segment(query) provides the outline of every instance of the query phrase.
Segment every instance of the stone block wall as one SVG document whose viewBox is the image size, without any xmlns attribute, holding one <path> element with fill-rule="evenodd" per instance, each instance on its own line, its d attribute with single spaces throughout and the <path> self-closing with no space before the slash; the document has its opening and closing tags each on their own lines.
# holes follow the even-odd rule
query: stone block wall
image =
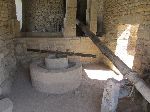
<svg viewBox="0 0 150 112">
<path fill-rule="evenodd" d="M 65 10 L 65 5 L 64 0 L 23 0 L 23 29 L 21 29 L 25 32 L 50 32 L 52 33 L 57 32 L 61 32 L 63 27 L 63 23 Z"/>
<path fill-rule="evenodd" d="M 3 89 L 6 89 L 6 86 L 10 84 L 11 78 L 14 74 L 16 69 L 16 62 L 14 54 L 14 24 L 16 19 L 15 10 L 15 1 L 13 0 L 0 0 L 0 96 L 5 93 L 4 92 Z"/>
<path fill-rule="evenodd" d="M 35 49 L 48 50 L 57 51 L 55 50 L 66 52 L 66 51 L 70 52 L 81 53 L 88 54 L 92 54 L 96 55 L 96 58 L 85 57 L 75 56 L 69 56 L 69 60 L 74 61 L 80 61 L 83 63 L 96 63 L 103 62 L 103 56 L 97 48 L 88 37 L 76 38 L 36 38 L 26 37 L 24 38 L 16 38 L 15 44 L 16 52 L 17 62 L 25 67 L 28 67 L 29 63 L 34 60 L 37 59 L 43 59 L 47 54 L 38 53 L 32 52 L 27 52 L 27 48 L 31 49 Z"/>
<path fill-rule="evenodd" d="M 106 35 L 104 36 L 106 37 L 105 41 L 107 45 L 111 50 L 115 52 L 116 50 L 117 42 L 119 38 L 121 38 L 127 29 L 129 31 L 128 33 L 129 37 L 127 41 L 125 42 L 128 42 L 127 53 L 132 54 L 134 57 L 134 62 L 133 69 L 139 72 L 139 73 L 143 73 L 146 69 L 147 71 L 150 69 L 149 46 L 150 45 L 149 41 L 150 33 L 149 34 L 150 26 L 150 20 L 149 16 L 150 12 L 150 4 L 149 0 L 136 1 L 128 0 L 104 0 L 104 22 Z M 109 65 L 111 65 L 111 64 L 106 58 L 105 62 Z M 127 26 L 131 26 L 130 32 L 129 30 Z M 121 41 L 126 40 L 123 37 Z M 130 61 L 126 63 L 130 63 L 132 61 Z M 124 37 L 126 37 L 125 34 Z M 120 54 L 122 53 L 121 51 Z M 134 50 L 133 48 L 134 46 Z"/>
<path fill-rule="evenodd" d="M 134 66 L 133 68 L 137 71 L 141 73 L 146 73 L 146 72 L 150 73 L 150 2 L 149 5 L 145 3 L 141 8 L 142 9 L 143 7 L 143 11 L 141 12 L 143 15 L 143 20 L 142 24 L 140 24 L 138 32 L 138 38 L 136 44 L 137 42 L 136 49 L 136 53 L 134 62 Z"/>
</svg>

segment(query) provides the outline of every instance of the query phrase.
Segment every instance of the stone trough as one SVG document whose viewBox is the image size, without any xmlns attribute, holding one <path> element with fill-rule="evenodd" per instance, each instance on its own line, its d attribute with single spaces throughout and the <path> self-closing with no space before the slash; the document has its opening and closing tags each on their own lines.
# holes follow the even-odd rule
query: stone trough
<svg viewBox="0 0 150 112">
<path fill-rule="evenodd" d="M 59 58 L 52 55 L 48 56 L 50 57 L 45 58 L 45 62 L 39 61 L 38 61 L 31 63 L 30 67 L 30 71 L 32 83 L 33 87 L 37 88 L 35 89 L 41 92 L 53 94 L 61 94 L 65 93 L 69 91 L 71 91 L 79 87 L 81 82 L 82 74 L 82 66 L 80 63 L 70 62 L 69 63 L 68 58 L 60 57 Z"/>
</svg>

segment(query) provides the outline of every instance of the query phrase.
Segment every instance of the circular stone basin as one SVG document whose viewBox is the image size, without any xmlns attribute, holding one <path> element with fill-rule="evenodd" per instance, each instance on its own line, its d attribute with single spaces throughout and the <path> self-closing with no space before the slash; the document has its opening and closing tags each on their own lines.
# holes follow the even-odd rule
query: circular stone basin
<svg viewBox="0 0 150 112">
<path fill-rule="evenodd" d="M 32 83 L 33 87 L 37 88 L 35 89 L 41 92 L 53 94 L 61 94 L 65 93 L 69 91 L 71 91 L 79 87 L 81 82 L 82 74 L 82 65 L 79 63 L 69 63 L 67 68 L 55 69 L 46 69 L 46 68 L 43 63 L 44 62 L 32 62 L 30 66 L 30 71 Z"/>
<path fill-rule="evenodd" d="M 47 69 L 56 69 L 67 68 L 68 66 L 68 58 L 57 58 L 53 55 L 51 55 L 46 58 L 45 59 L 45 65 Z"/>
</svg>

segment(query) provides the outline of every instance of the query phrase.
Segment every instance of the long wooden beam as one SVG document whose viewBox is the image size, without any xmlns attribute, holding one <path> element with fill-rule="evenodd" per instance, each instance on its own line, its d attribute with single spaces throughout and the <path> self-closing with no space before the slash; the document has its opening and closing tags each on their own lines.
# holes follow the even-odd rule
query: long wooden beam
<svg viewBox="0 0 150 112">
<path fill-rule="evenodd" d="M 133 84 L 136 88 L 149 103 L 150 103 L 150 90 L 149 86 L 147 86 L 143 79 L 140 78 L 138 73 L 137 73 L 131 69 L 117 56 L 99 39 L 94 33 L 90 31 L 88 27 L 86 27 L 83 23 L 78 20 L 77 19 L 77 24 L 82 31 L 88 36 L 99 49 L 102 53 L 103 54 L 111 61 L 114 65 L 124 76 L 124 78 L 127 78 L 130 82 L 134 83 Z"/>
<path fill-rule="evenodd" d="M 74 52 L 67 52 L 57 51 L 47 50 L 33 49 L 27 49 L 27 51 L 37 52 L 44 53 L 48 53 L 57 54 L 61 54 L 71 56 L 78 56 L 85 57 L 96 58 L 96 55 L 92 54 L 76 53 Z"/>
</svg>

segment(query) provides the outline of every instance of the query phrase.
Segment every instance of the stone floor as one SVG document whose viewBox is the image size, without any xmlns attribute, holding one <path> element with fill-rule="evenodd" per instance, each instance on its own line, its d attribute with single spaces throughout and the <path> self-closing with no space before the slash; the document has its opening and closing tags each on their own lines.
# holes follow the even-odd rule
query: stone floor
<svg viewBox="0 0 150 112">
<path fill-rule="evenodd" d="M 82 83 L 80 87 L 74 91 L 70 92 L 61 95 L 49 94 L 51 95 L 41 93 L 32 88 L 31 83 L 29 76 L 29 72 L 25 71 L 26 70 L 21 69 L 18 71 L 15 83 L 13 84 L 12 93 L 10 96 L 10 98 L 13 102 L 14 103 L 14 107 L 13 112 L 100 112 L 101 102 L 103 90 L 104 86 L 106 82 L 103 78 L 103 80 L 96 80 L 96 78 L 93 73 L 93 77 L 92 76 L 92 72 L 86 73 L 84 72 L 88 70 L 91 71 L 95 71 L 99 72 L 99 75 L 111 74 L 113 74 L 113 72 L 108 69 L 103 65 L 100 65 L 92 64 L 90 65 L 84 66 L 83 73 L 83 79 Z M 137 112 L 135 111 L 127 111 L 130 112 Z M 126 111 L 119 111 L 122 112 L 128 112 Z M 103 72 L 104 70 L 105 74 L 103 74 L 102 70 Z M 91 77 L 94 79 L 92 79 L 88 78 Z M 101 72 L 99 71 L 97 70 L 101 70 Z"/>
</svg>

